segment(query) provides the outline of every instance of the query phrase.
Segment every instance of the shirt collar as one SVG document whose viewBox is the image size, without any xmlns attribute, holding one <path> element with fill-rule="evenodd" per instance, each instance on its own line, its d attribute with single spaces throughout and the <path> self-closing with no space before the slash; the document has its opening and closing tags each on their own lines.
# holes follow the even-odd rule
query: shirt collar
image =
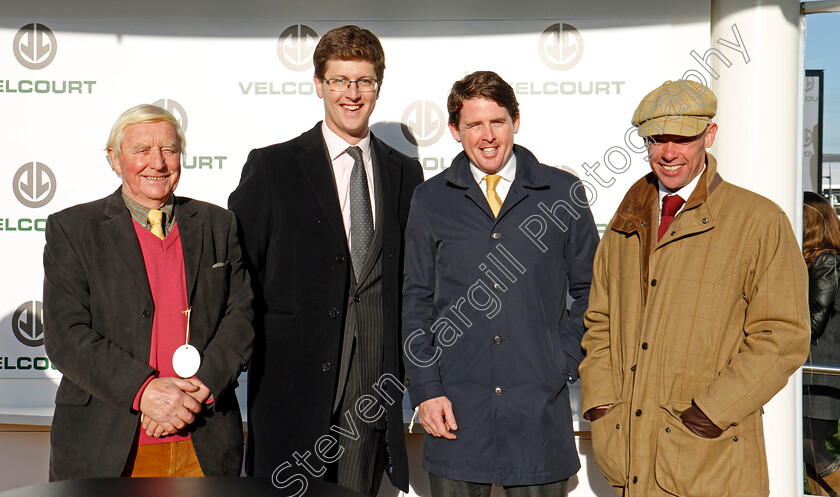
<svg viewBox="0 0 840 497">
<path fill-rule="evenodd" d="M 335 161 L 338 157 L 344 153 L 348 147 L 352 146 L 330 129 L 324 120 L 322 123 L 322 132 L 328 151 L 331 161 Z M 362 151 L 363 155 L 369 159 L 371 158 L 370 147 L 370 131 L 368 131 L 365 136 L 360 142 L 356 144 Z"/>
<path fill-rule="evenodd" d="M 127 196 L 123 190 L 122 197 L 124 202 L 130 213 L 132 218 L 147 229 L 150 230 L 151 226 L 148 220 L 148 214 L 151 209 L 144 206 L 135 200 Z M 173 193 L 160 210 L 164 213 L 164 233 L 168 233 L 175 219 L 174 210 L 174 203 L 175 197 Z"/>
<path fill-rule="evenodd" d="M 500 170 L 496 172 L 502 179 L 510 183 L 514 180 L 516 173 L 516 157 L 512 150 L 510 156 L 510 157 Z M 488 174 L 480 169 L 470 161 L 470 170 L 477 183 L 481 184 L 482 181 Z"/>
<path fill-rule="evenodd" d="M 658 182 L 659 198 L 659 205 L 662 206 L 662 201 L 666 195 L 678 194 L 684 201 L 687 201 L 696 188 L 707 166 L 708 165 L 704 165 L 704 169 L 689 183 L 677 191 L 673 192 Z"/>
</svg>

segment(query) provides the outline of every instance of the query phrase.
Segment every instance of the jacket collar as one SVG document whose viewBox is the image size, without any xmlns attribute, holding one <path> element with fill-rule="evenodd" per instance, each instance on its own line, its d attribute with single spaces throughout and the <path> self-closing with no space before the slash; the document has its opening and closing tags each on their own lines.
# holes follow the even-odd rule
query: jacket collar
<svg viewBox="0 0 840 497">
<path fill-rule="evenodd" d="M 611 224 L 611 229 L 623 233 L 628 234 L 640 231 L 645 223 L 649 223 L 658 216 L 659 209 L 658 202 L 658 180 L 652 171 L 646 175 L 634 184 L 623 199 Z M 682 212 L 694 209 L 703 204 L 720 183 L 722 179 L 717 172 L 717 165 L 715 157 L 710 153 L 706 151 L 706 159 L 707 165 L 694 191 L 686 202 Z"/>
<path fill-rule="evenodd" d="M 534 155 L 526 148 L 515 144 L 513 148 L 517 163 L 516 170 L 516 175 L 511 187 L 519 186 L 534 189 L 548 187 L 548 182 L 540 170 L 539 163 Z M 448 183 L 455 187 L 468 190 L 472 185 L 477 185 L 469 167 L 469 160 L 463 151 L 456 156 L 448 170 L 444 174 Z"/>
<path fill-rule="evenodd" d="M 465 190 L 465 195 L 491 219 L 497 223 L 520 202 L 529 196 L 529 190 L 548 188 L 549 182 L 535 156 L 527 149 L 515 144 L 513 150 L 517 161 L 516 174 L 498 216 L 494 216 L 481 189 L 478 185 L 470 169 L 468 158 L 463 151 L 456 156 L 448 170 L 443 174 L 448 184 L 453 187 Z"/>
</svg>

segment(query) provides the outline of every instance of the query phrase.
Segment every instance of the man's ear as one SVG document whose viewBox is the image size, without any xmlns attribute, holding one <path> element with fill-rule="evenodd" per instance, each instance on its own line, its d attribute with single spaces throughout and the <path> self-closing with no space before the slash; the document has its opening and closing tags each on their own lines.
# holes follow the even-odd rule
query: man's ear
<svg viewBox="0 0 840 497">
<path fill-rule="evenodd" d="M 119 176 L 121 176 L 121 169 L 119 164 L 119 160 L 116 155 L 112 147 L 107 148 L 107 155 L 108 161 L 111 167 L 115 172 Z"/>
<path fill-rule="evenodd" d="M 323 97 L 323 82 L 316 74 L 313 78 L 313 79 L 318 97 L 322 99 Z"/>
<path fill-rule="evenodd" d="M 451 133 L 453 137 L 456 141 L 460 143 L 461 141 L 460 132 L 457 125 L 449 121 L 448 125 Z"/>
</svg>

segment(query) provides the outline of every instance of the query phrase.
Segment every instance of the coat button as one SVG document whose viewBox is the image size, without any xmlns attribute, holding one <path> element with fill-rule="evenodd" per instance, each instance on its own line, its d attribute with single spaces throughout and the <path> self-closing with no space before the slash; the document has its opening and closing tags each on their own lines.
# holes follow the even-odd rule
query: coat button
<svg viewBox="0 0 840 497">
<path fill-rule="evenodd" d="M 354 302 L 359 303 L 361 300 L 361 298 L 357 295 L 355 296 L 354 297 Z"/>
<path fill-rule="evenodd" d="M 733 442 L 737 442 L 738 441 L 738 437 L 736 436 L 733 437 Z"/>
<path fill-rule="evenodd" d="M 702 221 L 703 224 L 707 224 L 709 221 L 709 219 L 707 218 L 703 218 Z"/>
<path fill-rule="evenodd" d="M 666 433 L 670 433 L 671 431 L 670 427 L 666 427 L 665 430 Z"/>
<path fill-rule="evenodd" d="M 329 372 L 331 369 L 331 363 L 327 362 L 322 364 L 322 371 L 325 372 Z"/>
<path fill-rule="evenodd" d="M 638 479 L 635 475 L 632 479 L 632 483 L 637 483 Z"/>
<path fill-rule="evenodd" d="M 642 343 L 641 347 L 643 350 L 647 350 L 648 348 L 648 344 L 649 343 L 646 342 Z"/>
<path fill-rule="evenodd" d="M 498 283 L 494 283 L 493 288 L 496 291 L 500 291 L 502 288 L 500 284 Z"/>
<path fill-rule="evenodd" d="M 337 255 L 335 259 L 337 263 L 343 263 L 345 259 L 346 258 L 342 255 Z"/>
<path fill-rule="evenodd" d="M 495 344 L 499 344 L 502 342 L 502 338 L 500 336 L 496 335 L 497 336 L 494 336 L 493 340 Z"/>
<path fill-rule="evenodd" d="M 670 236 L 675 236 L 676 232 L 674 231 L 673 230 L 670 234 Z"/>
<path fill-rule="evenodd" d="M 493 232 L 491 236 L 492 239 L 497 240 L 501 238 L 501 234 L 498 232 Z"/>
<path fill-rule="evenodd" d="M 642 415 L 642 411 L 641 409 L 637 409 L 635 412 L 635 416 L 638 417 L 640 417 Z"/>
<path fill-rule="evenodd" d="M 641 225 L 642 227 L 646 227 L 646 222 L 642 222 Z"/>
<path fill-rule="evenodd" d="M 148 310 L 143 310 L 142 315 L 143 318 L 148 318 L 151 316 L 151 312 Z"/>
<path fill-rule="evenodd" d="M 494 392 L 497 395 L 501 395 L 502 391 L 503 390 L 499 387 L 495 387 Z"/>
<path fill-rule="evenodd" d="M 410 378 L 406 377 L 404 382 L 405 386 L 410 386 L 411 382 Z"/>
<path fill-rule="evenodd" d="M 337 308 L 332 308 L 329 312 L 330 317 L 335 318 L 339 316 L 339 312 Z"/>
<path fill-rule="evenodd" d="M 633 372 L 637 371 L 636 370 L 636 366 L 635 364 L 629 369 Z"/>
<path fill-rule="evenodd" d="M 651 286 L 655 286 L 657 285 L 657 281 L 656 279 L 652 279 L 651 282 Z"/>
<path fill-rule="evenodd" d="M 618 431 L 620 428 L 620 424 L 616 424 L 615 427 Z"/>
<path fill-rule="evenodd" d="M 630 207 L 625 207 L 625 212 L 629 212 L 630 211 Z"/>
</svg>

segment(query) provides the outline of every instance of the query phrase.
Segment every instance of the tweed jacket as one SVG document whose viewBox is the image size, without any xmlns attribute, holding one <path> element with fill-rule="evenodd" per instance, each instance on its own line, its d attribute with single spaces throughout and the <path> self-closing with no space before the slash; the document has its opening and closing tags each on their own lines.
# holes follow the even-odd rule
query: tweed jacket
<svg viewBox="0 0 840 497">
<path fill-rule="evenodd" d="M 697 497 L 764 496 L 770 494 L 761 415 L 763 405 L 785 385 L 790 375 L 804 362 L 809 348 L 808 273 L 786 214 L 768 199 L 723 181 L 717 174 L 715 157 L 707 153 L 707 167 L 695 190 L 658 243 L 658 180 L 651 172 L 631 187 L 604 235 L 596 254 L 583 346 L 587 355 L 581 366 L 583 412 L 600 405 L 611 405 L 603 417 L 591 423 L 593 449 L 597 464 L 620 496 L 676 495 Z M 700 438 L 683 425 L 679 415 L 694 403 L 724 432 L 716 439 Z"/>
<path fill-rule="evenodd" d="M 65 209 L 48 217 L 44 255 L 44 311 L 45 345 L 49 357 L 63 374 L 57 393 L 51 436 L 50 480 L 121 476 L 140 423 L 140 414 L 131 408 L 136 394 L 154 369 L 148 364 L 155 307 L 139 242 L 119 189 L 107 198 Z M 241 468 L 243 436 L 241 416 L 235 393 L 237 377 L 250 356 L 253 337 L 251 284 L 243 263 L 234 215 L 220 207 L 183 197 L 176 197 L 175 213 L 184 255 L 187 300 L 193 309 L 190 319 L 190 343 L 199 350 L 203 360 L 196 375 L 210 390 L 215 399 L 188 428 L 201 467 L 206 476 L 238 476 Z"/>
</svg>

